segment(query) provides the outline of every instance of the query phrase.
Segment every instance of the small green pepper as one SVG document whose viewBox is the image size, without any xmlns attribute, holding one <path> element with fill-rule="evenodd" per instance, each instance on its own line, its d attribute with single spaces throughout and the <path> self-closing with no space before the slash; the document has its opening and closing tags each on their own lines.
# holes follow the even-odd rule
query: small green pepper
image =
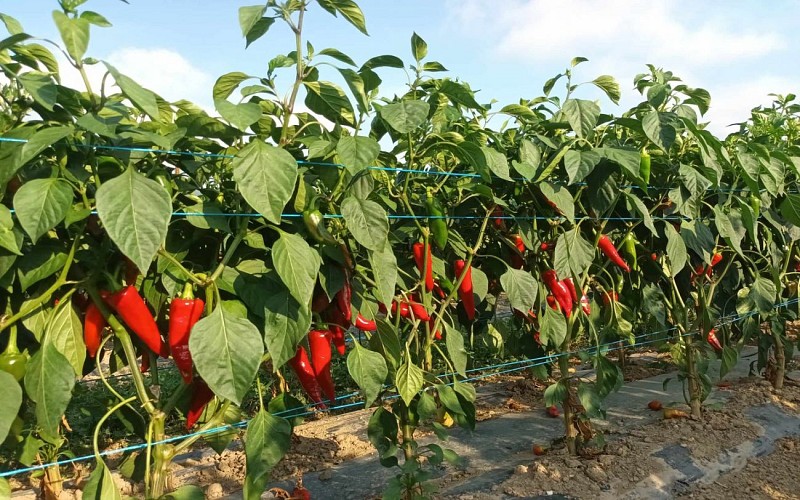
<svg viewBox="0 0 800 500">
<path fill-rule="evenodd" d="M 759 196 L 754 193 L 752 193 L 749 198 L 750 205 L 756 216 L 759 216 L 761 211 L 761 200 Z"/>
<path fill-rule="evenodd" d="M 338 245 L 339 243 L 327 230 L 324 224 L 324 218 L 322 214 L 319 210 L 314 209 L 312 210 L 306 210 L 303 214 L 303 219 L 307 229 L 311 235 L 317 242 L 329 245 Z"/>
<path fill-rule="evenodd" d="M 12 375 L 19 383 L 25 376 L 28 357 L 26 354 L 19 352 L 17 342 L 16 326 L 11 326 L 8 344 L 4 352 L 0 356 L 0 370 L 4 371 Z"/>
<path fill-rule="evenodd" d="M 444 250 L 448 239 L 448 230 L 443 208 L 438 201 L 433 195 L 432 191 L 428 188 L 426 199 L 426 206 L 429 216 L 428 220 L 434 244 L 441 250 Z"/>
<path fill-rule="evenodd" d="M 636 241 L 635 237 L 631 231 L 626 236 L 623 243 L 623 247 L 625 251 L 630 257 L 632 263 L 631 268 L 635 271 L 638 267 L 637 260 Z"/>
<path fill-rule="evenodd" d="M 651 158 L 649 154 L 646 149 L 643 149 L 640 155 L 640 159 L 639 172 L 641 177 L 645 184 L 649 184 L 650 179 L 651 167 Z"/>
</svg>

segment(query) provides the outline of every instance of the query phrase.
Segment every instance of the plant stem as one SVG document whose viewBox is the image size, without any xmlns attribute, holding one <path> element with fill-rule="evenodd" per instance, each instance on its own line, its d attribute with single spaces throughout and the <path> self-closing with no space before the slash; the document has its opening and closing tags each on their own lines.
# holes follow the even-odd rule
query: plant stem
<svg viewBox="0 0 800 500">
<path fill-rule="evenodd" d="M 783 389 L 785 374 L 785 354 L 782 336 L 782 332 L 773 330 L 772 335 L 773 346 L 775 353 L 775 360 L 776 366 L 775 373 L 775 377 L 772 382 L 774 390 L 781 390 Z"/>
<path fill-rule="evenodd" d="M 694 418 L 701 418 L 701 397 L 702 389 L 697 371 L 696 356 L 693 340 L 694 334 L 684 336 L 685 341 L 687 372 L 687 379 L 689 391 L 689 402 L 691 409 L 691 416 Z"/>
<path fill-rule="evenodd" d="M 294 107 L 298 93 L 304 77 L 305 68 L 303 62 L 302 32 L 305 12 L 305 4 L 299 10 L 297 26 L 292 26 L 295 35 L 296 49 L 296 78 L 288 101 L 284 109 L 284 113 L 280 139 L 279 144 L 282 146 L 286 145 L 289 141 L 288 133 L 289 129 L 289 122 L 293 113 Z"/>
<path fill-rule="evenodd" d="M 224 255 L 222 260 L 212 274 L 205 282 L 205 286 L 212 282 L 216 281 L 222 273 L 246 234 L 249 221 L 249 217 L 245 217 L 234 239 Z"/>
<path fill-rule="evenodd" d="M 156 499 L 162 498 L 167 488 L 167 480 L 169 476 L 169 468 L 173 455 L 173 446 L 166 443 L 161 443 L 165 437 L 165 425 L 166 415 L 162 412 L 158 411 L 152 418 L 153 433 L 152 436 L 155 443 L 155 448 L 154 453 L 155 457 L 154 466 L 152 472 L 149 491 L 146 491 L 146 497 Z M 150 443 L 148 443 L 148 448 L 150 447 Z"/>
<path fill-rule="evenodd" d="M 201 285 L 205 282 L 183 266 L 181 262 L 179 261 L 171 254 L 163 248 L 158 249 L 158 254 L 168 260 L 172 264 L 176 266 L 181 271 L 186 275 L 189 280 L 198 285 Z"/>
<path fill-rule="evenodd" d="M 559 369 L 561 374 L 561 378 L 565 383 L 567 390 L 562 402 L 564 414 L 565 440 L 569 455 L 577 455 L 577 431 L 573 424 L 574 417 L 572 406 L 570 402 L 571 396 L 571 383 L 569 371 L 569 356 L 564 352 L 567 350 L 562 347 L 562 353 L 558 359 Z"/>
</svg>

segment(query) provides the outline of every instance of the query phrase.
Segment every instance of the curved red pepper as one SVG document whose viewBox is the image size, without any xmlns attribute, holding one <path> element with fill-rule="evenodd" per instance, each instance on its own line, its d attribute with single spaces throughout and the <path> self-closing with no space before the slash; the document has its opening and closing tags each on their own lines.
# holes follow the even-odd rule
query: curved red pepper
<svg viewBox="0 0 800 500">
<path fill-rule="evenodd" d="M 422 304 L 411 301 L 403 301 L 399 307 L 399 315 L 403 318 L 412 320 L 417 319 L 422 321 L 426 321 L 430 320 L 430 315 Z M 398 314 L 398 306 L 396 301 L 392 302 L 391 310 L 392 314 Z"/>
<path fill-rule="evenodd" d="M 548 294 L 546 298 L 548 306 L 552 309 L 556 311 L 560 311 L 561 309 L 558 302 L 555 297 L 551 294 Z"/>
<path fill-rule="evenodd" d="M 186 428 L 187 430 L 191 429 L 198 420 L 207 404 L 214 398 L 214 394 L 204 381 L 200 379 L 194 381 L 192 397 L 186 416 Z"/>
<path fill-rule="evenodd" d="M 313 370 L 311 363 L 308 358 L 306 351 L 303 346 L 298 346 L 296 354 L 289 362 L 304 390 L 311 400 L 322 408 L 326 408 L 321 397 L 320 387 Z"/>
<path fill-rule="evenodd" d="M 415 263 L 421 275 L 425 272 L 424 280 L 425 282 L 425 287 L 427 291 L 431 291 L 434 286 L 433 269 L 430 245 L 427 248 L 427 252 L 425 252 L 425 244 L 417 242 L 412 246 Z M 424 261 L 423 258 L 423 254 L 425 254 Z"/>
<path fill-rule="evenodd" d="M 84 323 L 84 341 L 91 359 L 95 357 L 100 346 L 103 331 L 107 324 L 99 308 L 93 303 L 89 303 L 86 312 Z"/>
<path fill-rule="evenodd" d="M 581 308 L 583 311 L 587 316 L 591 314 L 591 307 L 590 302 L 586 294 L 585 293 L 580 297 L 580 302 Z"/>
<path fill-rule="evenodd" d="M 193 370 L 192 360 L 188 345 L 191 330 L 200 318 L 204 310 L 205 305 L 203 299 L 185 299 L 176 296 L 171 302 L 169 314 L 169 325 L 168 340 L 172 356 L 184 380 L 188 384 L 192 382 Z"/>
<path fill-rule="evenodd" d="M 707 341 L 714 349 L 722 352 L 723 348 L 721 344 L 715 333 L 715 329 L 711 329 L 707 335 Z"/>
<path fill-rule="evenodd" d="M 570 317 L 573 305 L 569 290 L 563 281 L 558 280 L 556 272 L 553 270 L 548 270 L 543 273 L 543 281 L 558 302 L 563 312 L 568 319 Z"/>
<path fill-rule="evenodd" d="M 519 254 L 512 252 L 510 259 L 510 264 L 512 268 L 517 269 L 521 269 L 524 265 L 524 258 L 523 258 L 526 248 L 523 240 L 520 234 L 515 234 L 514 237 L 514 243 L 516 248 L 519 252 Z"/>
<path fill-rule="evenodd" d="M 598 242 L 598 247 L 607 258 L 626 272 L 630 272 L 630 267 L 619 254 L 613 243 L 607 235 L 602 235 Z"/>
<path fill-rule="evenodd" d="M 540 245 L 540 251 L 545 252 L 554 250 L 555 246 L 555 242 L 542 242 Z"/>
<path fill-rule="evenodd" d="M 134 286 L 129 286 L 112 294 L 105 299 L 108 304 L 137 336 L 154 352 L 165 358 L 168 354 L 157 326 L 148 307 Z"/>
<path fill-rule="evenodd" d="M 434 328 L 435 326 L 436 320 L 433 316 L 428 321 L 429 328 L 432 332 Z M 437 340 L 441 340 L 442 336 L 441 331 L 437 329 L 434 334 L 434 338 Z"/>
<path fill-rule="evenodd" d="M 454 267 L 456 279 L 461 279 L 462 273 L 464 277 L 458 289 L 458 295 L 463 305 L 467 317 L 469 321 L 474 321 L 475 317 L 475 308 L 473 288 L 471 273 L 471 266 L 467 267 L 465 260 L 455 260 Z"/>
<path fill-rule="evenodd" d="M 613 302 L 617 302 L 619 299 L 618 293 L 613 290 L 611 291 L 607 291 L 602 294 L 602 300 L 604 306 L 608 306 Z"/>
<path fill-rule="evenodd" d="M 569 292 L 572 299 L 573 303 L 577 303 L 579 299 L 577 293 L 577 291 L 572 278 L 565 278 L 562 282 L 564 283 Z"/>
<path fill-rule="evenodd" d="M 346 351 L 345 332 L 351 325 L 349 321 L 345 319 L 343 314 L 338 307 L 329 307 L 325 312 L 323 316 L 328 325 L 331 335 L 332 341 L 340 355 L 344 355 Z"/>
<path fill-rule="evenodd" d="M 317 382 L 328 399 L 333 405 L 335 402 L 335 386 L 331 374 L 331 332 L 327 330 L 312 330 L 308 335 L 309 346 L 311 351 L 311 363 L 314 375 Z"/>
<path fill-rule="evenodd" d="M 368 320 L 359 313 L 356 318 L 355 324 L 356 328 L 357 328 L 363 331 L 373 331 L 377 330 L 377 326 L 375 320 Z"/>
</svg>

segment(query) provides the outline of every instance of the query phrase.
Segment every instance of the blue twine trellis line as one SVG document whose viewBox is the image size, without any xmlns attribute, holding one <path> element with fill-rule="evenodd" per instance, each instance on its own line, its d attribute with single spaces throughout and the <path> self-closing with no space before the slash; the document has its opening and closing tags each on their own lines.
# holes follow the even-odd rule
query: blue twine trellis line
<svg viewBox="0 0 800 500">
<path fill-rule="evenodd" d="M 139 147 L 75 143 L 76 147 L 90 148 L 114 151 L 162 154 L 174 156 L 187 156 L 216 159 L 233 159 L 236 155 L 175 150 L 169 149 L 158 149 Z M 460 172 L 449 172 L 431 169 L 414 169 L 380 166 L 366 166 L 366 170 L 442 176 L 468 178 L 482 178 L 481 174 Z M 299 165 L 322 166 L 341 168 L 346 168 L 345 164 L 304 160 L 295 160 Z M 707 191 L 728 192 L 749 192 L 750 188 L 728 189 L 722 188 L 714 189 L 708 188 Z M 0 137 L 0 142 L 21 143 L 28 143 L 28 139 Z M 647 189 L 666 191 L 675 187 L 647 185 Z M 620 185 L 620 189 L 643 189 L 638 185 Z M 510 178 L 514 182 L 527 182 L 531 180 L 520 176 L 519 178 Z M 579 186 L 586 186 L 585 181 L 573 184 Z"/>
<path fill-rule="evenodd" d="M 221 426 L 183 435 L 171 437 L 160 441 L 149 443 L 141 443 L 112 450 L 105 450 L 99 453 L 101 457 L 144 449 L 151 446 L 179 441 L 192 437 L 222 433 L 246 426 L 249 421 L 245 420 L 237 423 Z M 551 355 L 525 360 L 518 362 L 506 363 L 470 370 L 470 372 L 508 366 L 515 363 L 519 366 L 498 372 L 486 373 L 459 381 L 461 383 L 471 382 L 502 374 L 514 372 L 547 364 L 559 356 L 576 354 L 587 350 L 575 350 L 557 355 Z M 362 400 L 321 409 L 310 410 L 316 405 L 312 404 L 275 413 L 274 416 L 285 416 L 289 418 L 296 418 L 311 415 L 319 411 L 328 412 L 361 406 L 365 403 Z M 39 470 L 50 467 L 70 464 L 95 459 L 95 454 L 86 455 L 9 471 L 1 472 L 0 477 L 7 477 Z M 646 342 L 637 342 L 632 345 L 620 345 L 622 341 L 615 341 L 599 346 L 594 346 L 588 350 L 610 347 L 606 352 L 612 352 L 622 349 L 652 344 L 662 340 L 654 339 Z M 743 315 L 735 314 L 723 317 L 718 320 L 718 325 L 730 324 L 760 314 L 760 311 L 752 311 Z M 642 338 L 670 332 L 677 328 L 673 327 L 666 330 L 646 333 L 635 338 Z M 799 299 L 792 299 L 775 305 L 774 309 L 785 307 L 797 303 Z M 334 398 L 339 401 L 358 396 L 358 391 Z M 393 394 L 383 400 L 396 399 L 400 394 Z M 688 332 L 679 336 L 680 338 L 694 334 L 696 332 Z M 292 413 L 305 408 L 309 410 L 301 413 Z M 444 384 L 449 386 L 455 383 Z"/>
</svg>

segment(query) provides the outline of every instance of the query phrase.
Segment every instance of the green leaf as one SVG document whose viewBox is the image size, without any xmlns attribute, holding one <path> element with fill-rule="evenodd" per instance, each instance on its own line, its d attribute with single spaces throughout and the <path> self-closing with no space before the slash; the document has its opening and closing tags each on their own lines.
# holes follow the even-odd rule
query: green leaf
<svg viewBox="0 0 800 500">
<path fill-rule="evenodd" d="M 344 164 L 348 172 L 353 176 L 360 172 L 376 161 L 380 152 L 380 144 L 374 139 L 369 137 L 357 136 L 342 136 L 338 142 L 336 152 L 340 163 Z"/>
<path fill-rule="evenodd" d="M 715 244 L 714 237 L 709 228 L 702 221 L 694 220 L 682 221 L 680 234 L 688 248 L 694 251 L 697 255 L 702 257 L 708 263 Z"/>
<path fill-rule="evenodd" d="M 244 486 L 244 499 L 249 500 L 256 500 L 260 499 L 270 478 L 271 471 L 281 460 L 287 452 L 291 444 L 292 427 L 286 419 L 274 416 L 261 409 L 252 420 L 248 422 L 246 433 L 244 438 L 247 473 Z"/>
<path fill-rule="evenodd" d="M 98 13 L 91 11 L 83 11 L 80 15 L 80 19 L 86 19 L 90 23 L 96 26 L 101 27 L 112 27 L 112 25 L 105 17 Z"/>
<path fill-rule="evenodd" d="M 544 397 L 545 405 L 549 406 L 559 404 L 557 403 L 562 403 L 568 391 L 567 387 L 564 380 L 559 380 L 559 381 L 549 386 L 545 389 Z"/>
<path fill-rule="evenodd" d="M 426 123 L 430 107 L 428 103 L 418 100 L 408 100 L 386 105 L 378 111 L 381 116 L 393 129 L 402 134 L 407 134 Z"/>
<path fill-rule="evenodd" d="M 448 323 L 444 323 L 445 327 L 445 338 L 447 350 L 456 372 L 465 378 L 468 359 L 468 354 L 464 346 L 464 339 L 462 333 L 457 329 Z"/>
<path fill-rule="evenodd" d="M 598 105 L 592 101 L 576 99 L 569 99 L 564 104 L 562 111 L 573 129 L 579 137 L 587 137 L 594 129 L 597 123 L 600 113 L 600 109 Z"/>
<path fill-rule="evenodd" d="M 672 145 L 676 139 L 677 133 L 675 126 L 678 120 L 676 116 L 672 113 L 665 113 L 656 111 L 652 111 L 646 114 L 642 120 L 642 125 L 646 135 L 653 143 L 666 152 Z"/>
<path fill-rule="evenodd" d="M 14 209 L 21 225 L 34 243 L 44 234 L 64 220 L 73 200 L 73 193 L 70 184 L 58 178 L 36 179 L 29 181 L 22 185 L 14 197 Z"/>
<path fill-rule="evenodd" d="M 417 62 L 418 63 L 427 56 L 428 48 L 427 43 L 418 35 L 414 32 L 411 38 L 411 46 L 412 54 Z"/>
<path fill-rule="evenodd" d="M 246 42 L 246 48 L 250 46 L 255 41 L 264 35 L 275 22 L 275 18 L 267 17 L 263 17 L 258 19 L 252 28 L 245 34 Z M 272 67 L 270 63 L 270 70 Z"/>
<path fill-rule="evenodd" d="M 618 82 L 614 78 L 613 76 L 605 75 L 601 75 L 594 79 L 591 83 L 603 91 L 613 103 L 618 104 L 621 97 L 620 87 Z"/>
<path fill-rule="evenodd" d="M 261 361 L 264 350 L 262 337 L 257 328 L 247 319 L 235 317 L 225 312 L 222 307 L 217 307 L 210 315 L 202 319 L 193 327 L 189 342 L 189 348 L 195 365 L 199 374 L 216 395 L 229 400 L 239 405 L 252 384 Z"/>
<path fill-rule="evenodd" d="M 351 66 L 356 66 L 356 63 L 348 56 L 342 52 L 337 49 L 333 48 L 327 48 L 319 51 L 318 55 L 325 55 L 333 58 Z"/>
<path fill-rule="evenodd" d="M 397 465 L 398 439 L 398 425 L 397 418 L 390 412 L 382 407 L 378 407 L 373 413 L 369 421 L 367 429 L 367 435 L 370 442 L 378 452 L 380 462 L 383 467 L 393 467 Z"/>
<path fill-rule="evenodd" d="M 24 30 L 20 22 L 15 18 L 11 16 L 6 14 L 0 13 L 0 19 L 4 24 L 10 35 L 14 35 L 18 34 L 23 33 Z"/>
<path fill-rule="evenodd" d="M 297 180 L 297 162 L 286 150 L 270 145 L 259 139 L 254 139 L 249 144 L 240 150 L 232 161 L 233 176 L 243 196 L 248 203 L 252 207 L 269 221 L 275 224 L 279 224 L 281 215 L 286 205 L 292 197 Z"/>
<path fill-rule="evenodd" d="M 759 276 L 754 280 L 751 290 L 750 297 L 762 314 L 767 314 L 773 310 L 777 294 L 777 291 L 775 285 L 771 280 Z"/>
<path fill-rule="evenodd" d="M 238 9 L 238 17 L 241 30 L 242 36 L 246 37 L 262 18 L 266 10 L 266 5 L 260 4 L 261 5 L 243 6 Z"/>
<path fill-rule="evenodd" d="M 297 346 L 309 330 L 311 326 L 311 311 L 307 302 L 302 303 L 297 300 L 275 273 L 270 273 L 257 283 L 249 283 L 244 286 L 251 288 L 257 285 L 258 294 L 263 300 L 265 324 L 264 331 L 267 348 L 272 358 L 273 368 L 277 370 L 281 367 L 295 355 Z"/>
<path fill-rule="evenodd" d="M 18 170 L 30 161 L 38 157 L 47 148 L 56 142 L 72 134 L 75 129 L 71 126 L 60 126 L 39 129 L 28 138 L 26 143 L 4 143 L 3 146 L 8 148 L 8 155 L 2 155 L 0 163 L 0 184 L 4 185 L 15 175 Z"/>
<path fill-rule="evenodd" d="M 140 174 L 131 167 L 119 176 L 103 183 L 97 191 L 96 198 L 98 215 L 110 237 L 122 252 L 135 263 L 142 272 L 146 272 L 159 248 L 164 244 L 172 211 L 171 197 L 159 183 Z"/>
<path fill-rule="evenodd" d="M 282 232 L 280 237 L 274 244 L 272 250 L 272 259 L 274 267 L 281 279 L 289 289 L 292 295 L 302 304 L 310 303 L 320 266 L 320 260 L 318 255 L 301 236 Z"/>
<path fill-rule="evenodd" d="M 574 223 L 574 203 L 572 195 L 566 187 L 553 184 L 549 182 L 543 182 L 538 185 L 540 189 L 549 202 L 554 203 L 559 211 L 572 223 Z"/>
<path fill-rule="evenodd" d="M 36 283 L 62 270 L 67 261 L 67 255 L 61 247 L 50 245 L 45 245 L 39 244 L 30 251 L 26 251 L 18 264 L 18 274 L 21 288 L 23 292 Z"/>
<path fill-rule="evenodd" d="M 318 3 L 327 11 L 334 15 L 338 12 L 349 22 L 365 35 L 368 35 L 365 18 L 363 13 L 356 3 L 352 0 L 318 0 Z"/>
<path fill-rule="evenodd" d="M 82 494 L 82 498 L 89 500 L 121 500 L 121 494 L 115 483 L 111 473 L 103 461 L 99 460 L 96 465 L 84 487 Z"/>
<path fill-rule="evenodd" d="M 58 88 L 53 81 L 50 75 L 38 72 L 29 72 L 18 75 L 18 81 L 33 98 L 38 103 L 48 110 L 53 111 L 54 104 L 56 104 L 58 96 Z"/>
<path fill-rule="evenodd" d="M 628 179 L 634 182 L 641 182 L 639 167 L 640 163 L 640 152 L 636 150 L 623 149 L 607 147 L 603 147 L 595 149 L 601 156 L 621 166 Z"/>
<path fill-rule="evenodd" d="M 10 484 L 6 478 L 0 478 L 0 499 L 4 500 L 11 499 L 12 490 Z"/>
<path fill-rule="evenodd" d="M 642 222 L 647 229 L 657 238 L 658 234 L 653 222 L 652 218 L 647 207 L 639 197 L 629 193 L 625 193 L 626 198 L 632 208 L 632 211 L 637 213 L 642 218 Z"/>
<path fill-rule="evenodd" d="M 784 200 L 779 204 L 779 209 L 783 217 L 796 226 L 800 226 L 800 195 L 796 194 L 787 194 Z"/>
<path fill-rule="evenodd" d="M 394 294 L 397 281 L 398 269 L 396 257 L 392 251 L 391 246 L 387 244 L 383 250 L 369 252 L 370 267 L 371 267 L 376 285 L 375 291 L 376 297 L 379 301 L 385 304 L 391 303 Z"/>
<path fill-rule="evenodd" d="M 15 255 L 22 255 L 20 249 L 23 238 L 21 231 L 15 228 L 11 212 L 5 205 L 0 205 L 0 247 Z"/>
<path fill-rule="evenodd" d="M 565 316 L 559 311 L 554 310 L 548 306 L 544 308 L 544 313 L 541 321 L 540 336 L 540 340 L 544 346 L 548 345 L 556 349 L 560 349 L 563 342 L 566 337 L 567 331 L 567 325 Z"/>
<path fill-rule="evenodd" d="M 368 408 L 378 397 L 389 373 L 387 364 L 383 356 L 378 353 L 363 347 L 356 341 L 347 357 L 347 366 L 349 374 L 359 387 L 364 395 L 365 403 L 365 408 Z"/>
<path fill-rule="evenodd" d="M 538 293 L 538 284 L 531 274 L 523 270 L 514 269 L 509 267 L 500 279 L 503 289 L 507 294 L 512 307 L 517 310 L 525 314 L 531 309 Z"/>
<path fill-rule="evenodd" d="M 439 88 L 439 91 L 450 99 L 455 104 L 459 104 L 467 107 L 471 109 L 481 110 L 484 109 L 475 99 L 474 92 L 462 84 L 451 80 L 444 80 Z"/>
<path fill-rule="evenodd" d="M 239 130 L 244 131 L 249 127 L 261 119 L 261 107 L 255 103 L 244 103 L 234 104 L 224 99 L 215 99 L 214 103 L 216 110 L 220 113 L 221 117 L 227 121 L 232 125 Z"/>
<path fill-rule="evenodd" d="M 581 234 L 580 228 L 576 227 L 575 229 L 562 233 L 557 240 L 554 255 L 554 264 L 557 275 L 563 278 L 568 277 L 580 277 L 588 268 L 594 259 L 595 253 L 593 244 L 585 240 Z"/>
<path fill-rule="evenodd" d="M 409 406 L 418 393 L 422 390 L 424 381 L 424 374 L 423 370 L 411 361 L 410 356 L 406 356 L 405 362 L 401 364 L 396 373 L 395 381 L 398 392 L 402 400 Z"/>
<path fill-rule="evenodd" d="M 734 348 L 726 344 L 723 348 L 719 375 L 720 379 L 724 378 L 727 373 L 738 363 L 739 355 L 738 351 Z"/>
<path fill-rule="evenodd" d="M 724 238 L 729 245 L 740 255 L 744 255 L 741 243 L 746 235 L 746 229 L 742 221 L 741 211 L 735 209 L 731 209 L 730 215 L 724 213 L 722 208 L 718 205 L 713 206 L 715 217 L 715 225 L 720 236 Z"/>
<path fill-rule="evenodd" d="M 12 375 L 4 371 L 0 371 L 0 442 L 5 441 L 13 423 L 16 418 L 22 404 L 22 390 L 20 385 Z"/>
<path fill-rule="evenodd" d="M 86 19 L 78 18 L 74 19 L 69 17 L 61 11 L 53 11 L 53 18 L 69 55 L 76 61 L 81 61 L 88 47 L 89 39 L 89 23 Z"/>
<path fill-rule="evenodd" d="M 105 65 L 124 95 L 139 109 L 156 121 L 160 119 L 160 113 L 156 96 L 153 92 L 142 87 L 132 79 L 120 73 L 115 67 L 104 61 Z"/>
<path fill-rule="evenodd" d="M 564 162 L 565 168 L 569 177 L 569 185 L 582 181 L 587 175 L 589 175 L 601 160 L 600 154 L 593 150 L 584 151 L 568 150 L 564 157 Z"/>
<path fill-rule="evenodd" d="M 353 107 L 343 89 L 331 82 L 321 81 L 305 81 L 303 83 L 307 91 L 306 96 L 305 103 L 312 112 L 317 113 L 335 123 L 342 123 L 351 126 L 355 126 L 355 117 Z"/>
<path fill-rule="evenodd" d="M 387 214 L 381 205 L 373 201 L 350 196 L 342 202 L 341 211 L 343 217 L 349 230 L 360 244 L 369 250 L 376 251 L 383 250 L 387 243 L 389 226 Z"/>
<path fill-rule="evenodd" d="M 364 63 L 359 70 L 359 72 L 366 69 L 373 69 L 382 67 L 399 68 L 403 68 L 404 64 L 402 60 L 396 56 L 392 55 L 382 55 L 380 56 L 376 56 L 371 58 Z"/>
<path fill-rule="evenodd" d="M 86 348 L 83 338 L 83 327 L 81 321 L 73 307 L 71 301 L 59 304 L 48 321 L 44 337 L 44 342 L 51 344 L 70 362 L 75 376 L 81 376 L 86 355 Z"/>
<path fill-rule="evenodd" d="M 586 412 L 586 415 L 590 418 L 597 418 L 602 416 L 602 400 L 596 389 L 595 384 L 585 383 L 579 383 L 577 392 L 579 399 Z"/>
<path fill-rule="evenodd" d="M 666 255 L 669 261 L 670 272 L 673 277 L 677 276 L 683 269 L 686 265 L 688 260 L 686 246 L 683 239 L 670 223 L 665 222 L 665 231 L 667 238 Z"/>
<path fill-rule="evenodd" d="M 486 146 L 480 148 L 483 151 L 487 165 L 494 175 L 500 178 L 508 181 L 512 180 L 509 174 L 509 169 L 508 162 L 504 154 Z"/>
<path fill-rule="evenodd" d="M 71 399 L 71 392 L 75 383 L 75 375 L 69 361 L 57 349 L 54 344 L 46 342 L 28 361 L 26 375 L 24 379 L 26 393 L 36 404 L 35 414 L 37 423 L 47 434 L 58 435 L 58 430 L 61 423 L 61 419 Z"/>
</svg>

